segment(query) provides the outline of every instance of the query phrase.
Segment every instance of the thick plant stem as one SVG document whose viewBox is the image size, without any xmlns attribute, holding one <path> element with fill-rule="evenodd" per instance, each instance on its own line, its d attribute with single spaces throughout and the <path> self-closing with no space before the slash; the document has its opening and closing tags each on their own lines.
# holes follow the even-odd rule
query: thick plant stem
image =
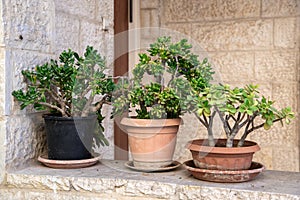
<svg viewBox="0 0 300 200">
<path fill-rule="evenodd" d="M 229 137 L 227 138 L 226 147 L 231 148 L 233 147 L 233 140 L 234 138 L 233 137 Z"/>
<path fill-rule="evenodd" d="M 214 147 L 215 145 L 215 143 L 213 133 L 213 129 L 212 131 L 213 125 L 213 120 L 216 113 L 216 112 L 215 110 L 209 118 L 208 134 L 208 138 L 209 146 L 210 146 Z"/>
</svg>

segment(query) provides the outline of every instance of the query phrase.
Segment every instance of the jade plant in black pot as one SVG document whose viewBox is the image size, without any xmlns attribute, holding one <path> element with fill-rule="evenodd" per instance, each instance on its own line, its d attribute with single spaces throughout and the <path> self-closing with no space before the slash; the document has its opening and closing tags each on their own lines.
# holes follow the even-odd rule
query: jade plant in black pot
<svg viewBox="0 0 300 200">
<path fill-rule="evenodd" d="M 26 87 L 12 92 L 12 94 L 19 103 L 21 110 L 32 104 L 35 110 L 48 110 L 48 113 L 43 115 L 46 127 L 48 151 L 48 159 L 59 160 L 73 160 L 88 159 L 92 157 L 91 152 L 93 144 L 98 145 L 108 145 L 108 142 L 104 136 L 102 122 L 104 118 L 101 111 L 104 104 L 110 104 L 111 94 L 114 88 L 114 84 L 111 78 L 105 73 L 107 69 L 105 59 L 92 47 L 88 46 L 85 51 L 84 56 L 79 56 L 79 54 L 71 50 L 63 51 L 60 55 L 58 60 L 52 60 L 42 65 L 38 65 L 33 69 L 23 70 L 22 73 Z"/>
</svg>

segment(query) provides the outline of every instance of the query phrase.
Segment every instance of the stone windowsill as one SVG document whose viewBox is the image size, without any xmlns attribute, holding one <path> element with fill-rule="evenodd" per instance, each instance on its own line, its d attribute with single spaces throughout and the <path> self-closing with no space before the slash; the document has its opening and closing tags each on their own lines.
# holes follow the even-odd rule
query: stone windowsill
<svg viewBox="0 0 300 200">
<path fill-rule="evenodd" d="M 116 161 L 102 160 L 96 165 L 91 167 L 79 169 L 54 169 L 45 167 L 38 163 L 34 163 L 32 166 L 13 172 L 8 172 L 6 184 L 4 188 L 30 190 L 41 190 L 45 192 L 60 193 L 68 192 L 69 194 L 77 193 L 81 195 L 101 195 L 122 198 L 126 199 L 130 197 L 141 198 L 182 199 L 245 199 L 300 199 L 300 173 L 295 172 L 265 171 L 254 180 L 248 182 L 228 184 L 206 182 L 195 179 L 182 167 L 173 171 L 156 173 L 147 173 L 132 171 L 124 166 L 124 161 Z"/>
</svg>

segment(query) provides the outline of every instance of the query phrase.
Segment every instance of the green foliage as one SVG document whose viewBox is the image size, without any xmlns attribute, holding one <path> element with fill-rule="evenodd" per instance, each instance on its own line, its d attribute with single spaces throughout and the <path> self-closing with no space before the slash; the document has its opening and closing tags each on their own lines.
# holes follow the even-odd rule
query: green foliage
<svg viewBox="0 0 300 200">
<path fill-rule="evenodd" d="M 284 120 L 288 125 L 295 116 L 290 107 L 288 107 L 278 110 L 273 107 L 273 101 L 267 99 L 263 96 L 259 96 L 258 85 L 247 85 L 242 88 L 238 88 L 238 87 L 231 89 L 229 85 L 213 85 L 210 87 L 205 89 L 201 92 L 197 93 L 194 96 L 188 97 L 192 99 L 193 110 L 197 112 L 198 117 L 200 121 L 207 129 L 211 129 L 209 124 L 213 119 L 211 118 L 213 111 L 216 111 L 219 115 L 223 123 L 223 127 L 229 141 L 232 141 L 239 131 L 244 127 L 244 133 L 241 139 L 240 146 L 248 135 L 248 134 L 257 129 L 262 128 L 266 130 L 270 129 L 274 122 L 280 121 L 283 125 Z M 261 122 L 259 124 L 255 121 Z"/>
<path fill-rule="evenodd" d="M 93 113 L 97 114 L 100 127 L 101 127 L 96 134 L 95 137 L 97 144 L 107 144 L 107 140 L 104 138 L 102 122 L 104 118 L 101 113 L 101 109 L 104 103 L 110 103 L 112 92 L 115 86 L 111 78 L 105 74 L 106 66 L 105 59 L 92 47 L 88 46 L 82 58 L 75 52 L 70 49 L 61 53 L 58 60 L 52 60 L 42 65 L 37 66 L 31 70 L 23 70 L 22 74 L 27 87 L 25 88 L 13 91 L 12 94 L 20 103 L 20 108 L 23 109 L 32 104 L 36 110 L 43 110 L 48 109 L 50 112 L 59 113 L 64 117 L 80 116 L 84 117 Z"/>
<path fill-rule="evenodd" d="M 124 113 L 129 112 L 134 110 L 137 114 L 137 118 L 143 119 L 158 118 L 177 118 L 183 113 L 187 111 L 189 107 L 186 98 L 190 93 L 193 88 L 200 91 L 209 86 L 209 83 L 212 78 L 213 73 L 210 65 L 207 61 L 207 59 L 200 63 L 197 56 L 191 52 L 192 46 L 184 39 L 176 43 L 172 43 L 170 37 L 159 37 L 155 43 L 151 44 L 147 52 L 139 54 L 139 62 L 133 70 L 133 79 L 124 81 L 124 79 L 118 82 L 117 90 L 113 104 L 114 106 L 113 115 L 118 115 Z M 148 84 L 144 84 L 143 79 L 145 75 L 150 75 L 156 80 Z M 170 76 L 169 81 L 167 73 Z"/>
</svg>

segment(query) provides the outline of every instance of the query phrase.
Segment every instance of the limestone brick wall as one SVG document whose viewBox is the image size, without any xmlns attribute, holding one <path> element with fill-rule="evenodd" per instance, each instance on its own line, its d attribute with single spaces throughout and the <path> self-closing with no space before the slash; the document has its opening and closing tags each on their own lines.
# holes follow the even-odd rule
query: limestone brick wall
<svg viewBox="0 0 300 200">
<path fill-rule="evenodd" d="M 45 151 L 45 135 L 41 113 L 36 113 L 30 108 L 20 112 L 18 104 L 14 100 L 11 95 L 12 90 L 19 89 L 23 85 L 22 81 L 21 70 L 35 67 L 35 66 L 53 58 L 57 59 L 59 54 L 64 50 L 70 48 L 82 54 L 87 45 L 91 45 L 98 49 L 101 54 L 106 57 L 108 63 L 112 70 L 113 52 L 113 0 L 26 0 L 22 1 L 16 0 L 5 0 L 0 2 L 0 92 L 0 172 L 1 176 L 4 169 L 20 167 L 32 160 Z M 108 120 L 104 123 L 107 128 L 106 133 L 110 141 L 113 141 L 113 133 L 112 122 Z M 107 152 L 104 157 L 112 158 L 113 151 L 112 147 L 108 147 L 101 150 Z M 105 20 L 108 31 L 102 31 L 103 19 Z M 109 108 L 106 108 L 104 112 L 110 113 Z"/>
<path fill-rule="evenodd" d="M 299 59 L 300 36 L 299 32 L 300 0 L 181 0 L 140 0 L 141 6 L 140 10 L 141 22 L 141 27 L 152 31 L 144 31 L 141 35 L 141 46 L 144 47 L 160 35 L 168 34 L 178 36 L 178 32 L 192 41 L 193 45 L 197 47 L 195 51 L 202 57 L 208 56 L 218 74 L 217 81 L 230 84 L 234 86 L 242 86 L 249 83 L 259 84 L 262 93 L 276 101 L 275 106 L 281 107 L 291 105 L 297 117 L 291 125 L 282 128 L 278 123 L 271 131 L 258 130 L 249 139 L 257 141 L 263 149 L 254 156 L 256 160 L 265 164 L 268 169 L 292 171 L 299 171 L 299 126 L 299 120 L 298 116 L 299 108 L 299 74 L 300 70 Z M 192 122 L 183 126 L 179 135 L 176 157 L 182 160 L 187 159 L 189 154 L 184 148 L 186 141 L 195 138 L 204 136 L 203 131 L 195 119 L 188 115 L 187 119 Z M 151 29 L 148 27 L 157 27 Z"/>
</svg>

